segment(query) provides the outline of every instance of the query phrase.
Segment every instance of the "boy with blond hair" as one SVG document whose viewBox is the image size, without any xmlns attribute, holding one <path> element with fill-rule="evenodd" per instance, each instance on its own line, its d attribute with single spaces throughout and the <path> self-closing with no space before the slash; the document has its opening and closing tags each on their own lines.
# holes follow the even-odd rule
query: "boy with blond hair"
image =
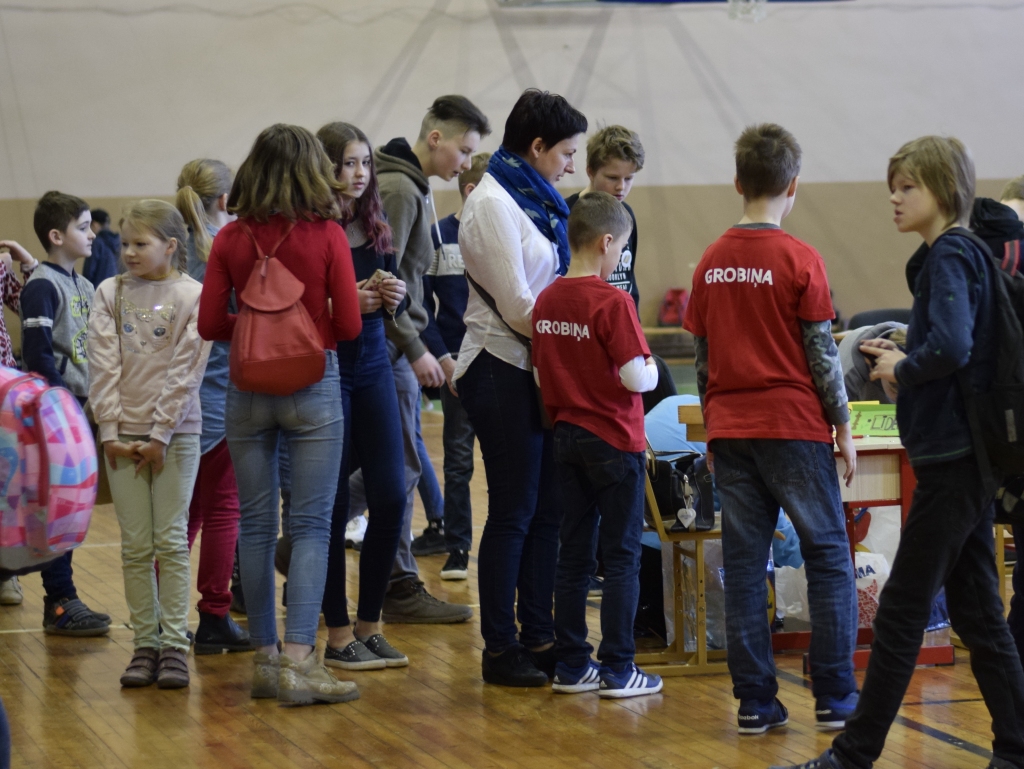
<svg viewBox="0 0 1024 769">
<path fill-rule="evenodd" d="M 532 313 L 534 371 L 554 426 L 555 471 L 562 514 L 555 588 L 555 672 L 552 690 L 563 694 L 597 691 L 601 697 L 620 698 L 654 694 L 662 690 L 662 678 L 642 672 L 634 663 L 633 623 L 638 601 L 645 470 L 644 420 L 641 393 L 653 389 L 659 378 L 632 303 L 626 294 L 605 282 L 618 263 L 631 230 L 631 220 L 623 205 L 608 193 L 594 192 L 581 196 L 567 219 L 571 260 L 566 274 L 541 291 Z M 605 574 L 601 612 L 602 641 L 598 651 L 599 666 L 590 658 L 593 648 L 587 641 L 586 604 L 589 584 L 595 568 L 597 543 L 601 545 Z"/>
<path fill-rule="evenodd" d="M 818 729 L 839 729 L 853 709 L 857 698 L 852 659 L 857 634 L 857 598 L 833 451 L 833 425 L 849 483 L 856 467 L 842 370 L 830 327 L 834 313 L 823 260 L 816 250 L 781 230 L 781 220 L 793 210 L 802 153 L 794 137 L 780 125 L 765 124 L 748 127 L 736 142 L 736 189 L 743 197 L 744 217 L 706 250 L 695 272 L 684 327 L 695 335 L 698 387 L 708 433 L 708 451 L 724 513 L 722 523 L 728 664 L 739 706 L 738 733 L 755 735 L 788 723 L 788 711 L 779 700 L 768 620 L 765 573 L 780 506 L 797 529 L 806 565 L 812 624 L 810 666 Z"/>
<path fill-rule="evenodd" d="M 968 387 L 977 394 L 989 391 L 995 378 L 997 335 L 994 263 L 965 225 L 972 210 L 975 186 L 974 164 L 965 146 L 955 138 L 928 136 L 906 143 L 889 161 L 888 179 L 897 230 L 919 234 L 927 247 L 924 260 L 913 258 L 907 269 L 908 286 L 914 297 L 905 350 L 885 340 L 864 341 L 859 349 L 874 360 L 871 378 L 898 384 L 897 415 L 901 439 L 918 481 L 889 578 L 882 593 L 874 624 L 875 639 L 859 703 L 829 751 L 799 767 L 803 769 L 869 769 L 880 755 L 911 678 L 935 596 L 944 586 L 953 629 L 970 650 L 972 670 L 992 718 L 994 738 L 990 769 L 1024 767 L 1024 672 L 1003 613 L 993 545 L 993 484 L 985 483 L 974 447 L 961 387 Z"/>
<path fill-rule="evenodd" d="M 632 230 L 616 266 L 607 279 L 610 284 L 629 293 L 639 312 L 639 294 L 635 274 L 635 265 L 638 238 L 636 219 L 632 208 L 624 202 L 631 189 L 637 173 L 644 168 L 645 152 L 637 133 L 620 125 L 611 125 L 600 130 L 587 141 L 587 172 L 589 183 L 585 190 L 566 199 L 570 211 L 582 195 L 595 191 L 607 192 L 622 203 L 632 222 Z"/>
<path fill-rule="evenodd" d="M 1014 210 L 1020 220 L 1024 222 L 1024 175 L 1011 179 L 1004 187 L 1000 196 L 1000 202 Z"/>
</svg>

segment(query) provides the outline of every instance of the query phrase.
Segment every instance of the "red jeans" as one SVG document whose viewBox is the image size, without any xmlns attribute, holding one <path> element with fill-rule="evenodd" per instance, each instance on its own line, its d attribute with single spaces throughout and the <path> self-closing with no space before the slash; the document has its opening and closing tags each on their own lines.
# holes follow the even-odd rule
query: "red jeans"
<svg viewBox="0 0 1024 769">
<path fill-rule="evenodd" d="M 187 537 L 190 550 L 201 527 L 203 533 L 201 541 L 197 587 L 202 596 L 198 604 L 199 611 L 223 617 L 229 612 L 232 597 L 230 586 L 239 527 L 240 510 L 235 475 L 226 440 L 224 438 L 212 449 L 201 457 L 189 512 Z"/>
</svg>

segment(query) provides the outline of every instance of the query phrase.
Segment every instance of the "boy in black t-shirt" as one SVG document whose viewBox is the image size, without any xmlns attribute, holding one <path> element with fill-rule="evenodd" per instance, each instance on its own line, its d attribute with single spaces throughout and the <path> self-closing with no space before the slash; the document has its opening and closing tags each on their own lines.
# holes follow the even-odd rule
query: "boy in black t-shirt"
<svg viewBox="0 0 1024 769">
<path fill-rule="evenodd" d="M 583 192 L 572 195 L 566 201 L 571 210 L 581 195 L 594 191 L 606 192 L 622 202 L 632 220 L 633 228 L 626 246 L 623 250 L 618 264 L 607 280 L 610 284 L 630 293 L 639 313 L 639 294 L 635 276 L 635 261 L 637 249 L 637 229 L 636 218 L 632 210 L 624 201 L 631 189 L 636 173 L 643 168 L 645 157 L 644 149 L 636 133 L 622 126 L 614 125 L 602 129 L 587 142 L 587 174 L 589 178 L 589 185 Z"/>
</svg>

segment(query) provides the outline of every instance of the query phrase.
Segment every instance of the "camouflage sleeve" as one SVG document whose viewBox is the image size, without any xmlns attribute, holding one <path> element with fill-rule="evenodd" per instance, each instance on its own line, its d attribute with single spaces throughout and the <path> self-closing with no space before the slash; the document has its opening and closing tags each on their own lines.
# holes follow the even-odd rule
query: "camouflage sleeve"
<svg viewBox="0 0 1024 769">
<path fill-rule="evenodd" d="M 849 422 L 848 399 L 837 346 L 831 334 L 831 321 L 812 322 L 801 321 L 803 344 L 810 370 L 811 375 L 831 425 L 840 425 Z"/>
<path fill-rule="evenodd" d="M 695 358 L 695 364 L 698 392 L 702 409 L 704 408 L 705 395 L 708 379 L 708 345 L 706 337 L 694 336 Z"/>
</svg>

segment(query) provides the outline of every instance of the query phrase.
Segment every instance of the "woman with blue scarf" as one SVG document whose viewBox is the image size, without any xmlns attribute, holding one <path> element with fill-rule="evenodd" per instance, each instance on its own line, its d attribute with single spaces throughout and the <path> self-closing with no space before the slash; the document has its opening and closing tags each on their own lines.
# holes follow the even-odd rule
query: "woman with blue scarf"
<svg viewBox="0 0 1024 769">
<path fill-rule="evenodd" d="M 552 184 L 574 170 L 573 157 L 588 121 L 562 97 L 530 88 L 522 94 L 507 119 L 502 145 L 490 160 L 488 171 L 466 202 L 461 219 L 460 245 L 471 287 L 465 318 L 467 330 L 456 365 L 455 384 L 481 445 L 488 486 L 488 514 L 478 553 L 481 630 L 485 643 L 482 664 L 484 682 L 509 686 L 545 686 L 554 669 L 552 609 L 560 517 L 555 488 L 551 430 L 543 427 L 527 342 L 532 335 L 531 316 L 536 296 L 568 268 L 567 204 Z"/>
</svg>

